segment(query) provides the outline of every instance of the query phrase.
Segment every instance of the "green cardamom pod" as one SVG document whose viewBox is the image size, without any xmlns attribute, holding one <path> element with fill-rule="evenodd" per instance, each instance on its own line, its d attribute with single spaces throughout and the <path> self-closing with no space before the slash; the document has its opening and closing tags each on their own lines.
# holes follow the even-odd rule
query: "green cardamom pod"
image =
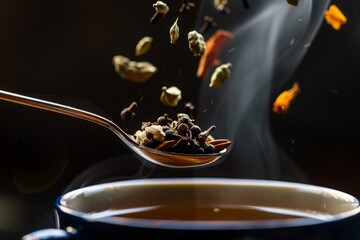
<svg viewBox="0 0 360 240">
<path fill-rule="evenodd" d="M 232 64 L 230 63 L 225 63 L 227 64 L 223 64 L 217 67 L 212 75 L 209 86 L 212 87 L 219 87 L 223 86 L 231 74 L 231 70 Z"/>
<path fill-rule="evenodd" d="M 121 78 L 139 83 L 144 82 L 150 78 L 157 70 L 157 68 L 150 63 L 148 62 L 140 62 L 132 61 L 125 57 L 121 55 L 118 55 L 113 57 L 113 64 L 115 68 L 115 70 Z"/>
<path fill-rule="evenodd" d="M 168 88 L 164 86 L 162 89 L 162 93 L 160 97 L 160 101 L 165 105 L 168 106 L 173 107 L 177 106 L 182 97 L 181 94 L 181 90 L 174 86 L 169 88 Z"/>
<path fill-rule="evenodd" d="M 175 44 L 176 41 L 179 37 L 179 28 L 177 24 L 178 20 L 178 17 L 170 29 L 170 42 L 171 44 Z"/>
<path fill-rule="evenodd" d="M 161 1 L 157 1 L 154 5 L 153 3 L 153 7 L 154 7 L 156 12 L 163 15 L 167 14 L 169 10 L 169 8 L 166 3 L 165 3 Z"/>
<path fill-rule="evenodd" d="M 205 52 L 206 48 L 206 44 L 202 35 L 194 30 L 195 31 L 190 31 L 188 34 L 189 49 L 192 51 L 194 56 L 202 56 Z"/>
<path fill-rule="evenodd" d="M 152 45 L 153 39 L 152 37 L 144 36 L 137 44 L 135 50 L 135 54 L 136 56 L 140 56 L 143 55 L 149 51 Z"/>
</svg>

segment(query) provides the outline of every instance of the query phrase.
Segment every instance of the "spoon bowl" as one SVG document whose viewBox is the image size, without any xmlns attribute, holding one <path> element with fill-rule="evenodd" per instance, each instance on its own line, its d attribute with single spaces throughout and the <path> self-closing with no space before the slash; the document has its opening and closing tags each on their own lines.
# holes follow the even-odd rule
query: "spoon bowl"
<svg viewBox="0 0 360 240">
<path fill-rule="evenodd" d="M 95 123 L 110 130 L 119 137 L 126 146 L 130 148 L 137 157 L 157 165 L 170 168 L 193 168 L 211 165 L 224 157 L 227 151 L 227 148 L 218 153 L 204 154 L 186 154 L 171 152 L 157 150 L 143 146 L 134 141 L 133 137 L 128 134 L 112 121 L 107 118 L 91 112 L 65 105 L 53 102 L 35 98 L 14 93 L 0 90 L 0 100 L 2 100 L 27 106 L 58 113 L 76 118 Z"/>
</svg>

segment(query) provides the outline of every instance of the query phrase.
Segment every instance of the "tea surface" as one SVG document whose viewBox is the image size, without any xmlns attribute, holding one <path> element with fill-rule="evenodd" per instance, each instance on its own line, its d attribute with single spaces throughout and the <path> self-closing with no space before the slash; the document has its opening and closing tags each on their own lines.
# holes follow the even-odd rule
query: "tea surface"
<svg viewBox="0 0 360 240">
<path fill-rule="evenodd" d="M 91 218 L 118 217 L 137 219 L 173 220 L 196 221 L 242 221 L 265 220 L 293 219 L 306 218 L 324 220 L 330 216 L 319 213 L 299 211 L 287 209 L 242 205 L 198 205 L 183 203 L 177 203 L 163 206 L 150 206 L 128 209 L 114 209 L 92 214 Z"/>
</svg>

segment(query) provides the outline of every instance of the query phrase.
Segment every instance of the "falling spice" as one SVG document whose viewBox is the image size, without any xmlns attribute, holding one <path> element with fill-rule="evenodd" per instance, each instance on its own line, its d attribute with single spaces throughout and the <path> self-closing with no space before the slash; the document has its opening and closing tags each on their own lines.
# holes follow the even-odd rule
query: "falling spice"
<svg viewBox="0 0 360 240">
<path fill-rule="evenodd" d="M 175 44 L 176 41 L 179 37 L 179 28 L 177 22 L 178 24 L 178 18 L 176 18 L 176 20 L 170 29 L 169 33 L 170 35 L 170 42 L 171 44 Z"/>
<path fill-rule="evenodd" d="M 228 31 L 219 29 L 206 41 L 206 50 L 205 54 L 201 57 L 197 71 L 197 77 L 202 78 L 206 76 L 210 68 L 214 63 L 219 62 L 219 60 L 218 59 L 224 48 L 229 41 L 233 39 L 233 34 Z"/>
<path fill-rule="evenodd" d="M 226 14 L 230 14 L 230 9 L 228 5 L 228 0 L 214 0 L 214 5 L 216 10 L 221 13 Z"/>
<path fill-rule="evenodd" d="M 288 90 L 283 91 L 277 98 L 273 104 L 273 112 L 277 113 L 278 114 L 282 114 L 288 111 L 289 108 L 291 103 L 294 101 L 295 97 L 299 94 L 300 90 L 299 84 L 296 82 L 295 82 L 292 87 Z"/>
<path fill-rule="evenodd" d="M 152 45 L 153 39 L 152 37 L 144 36 L 137 44 L 135 50 L 135 54 L 136 56 L 140 56 L 143 55 L 149 51 Z"/>
<path fill-rule="evenodd" d="M 325 19 L 329 25 L 330 24 L 335 30 L 340 30 L 341 25 L 345 24 L 347 22 L 347 18 L 345 16 L 341 11 L 336 5 L 332 4 L 329 8 L 325 13 Z"/>
<path fill-rule="evenodd" d="M 191 2 L 188 1 L 190 0 L 182 0 L 182 4 L 179 10 L 180 13 L 184 11 L 190 11 L 192 7 L 193 9 L 195 6 L 195 4 Z"/>
<path fill-rule="evenodd" d="M 184 113 L 188 115 L 192 120 L 193 118 L 193 114 L 195 107 L 191 102 L 187 102 L 184 107 Z"/>
<path fill-rule="evenodd" d="M 132 61 L 125 57 L 121 55 L 118 55 L 113 57 L 113 64 L 115 68 L 115 70 L 121 78 L 139 83 L 141 83 L 147 81 L 157 70 L 157 68 L 150 63 L 148 62 L 140 62 Z"/>
<path fill-rule="evenodd" d="M 160 100 L 164 105 L 172 107 L 176 107 L 181 99 L 182 98 L 181 94 L 181 90 L 174 86 L 169 88 L 168 88 L 164 86 L 162 89 L 162 94 L 161 92 Z"/>
<path fill-rule="evenodd" d="M 295 6 L 298 6 L 299 2 L 299 0 L 287 0 L 288 4 Z"/>
<path fill-rule="evenodd" d="M 129 107 L 125 108 L 121 111 L 120 116 L 122 121 L 132 121 L 135 117 L 136 115 L 134 111 L 137 106 L 137 103 L 136 102 L 132 102 Z"/>
<path fill-rule="evenodd" d="M 155 10 L 155 13 L 150 20 L 150 23 L 155 23 L 158 19 L 160 17 L 165 17 L 165 15 L 169 12 L 169 8 L 166 3 L 165 3 L 161 1 L 157 1 L 153 6 Z"/>
<path fill-rule="evenodd" d="M 202 26 L 200 27 L 199 31 L 202 35 L 203 34 L 209 29 L 212 27 L 217 27 L 218 24 L 216 23 L 214 18 L 209 16 L 204 16 L 204 22 Z"/>
<path fill-rule="evenodd" d="M 244 8 L 247 9 L 251 8 L 250 7 L 248 1 L 249 0 L 242 0 Z"/>
<path fill-rule="evenodd" d="M 216 68 L 211 78 L 211 80 L 209 86 L 212 87 L 220 87 L 224 85 L 225 83 L 229 78 L 231 74 L 231 69 L 232 65 L 231 63 L 227 63 L 221 65 Z"/>
<path fill-rule="evenodd" d="M 194 56 L 201 56 L 205 53 L 206 49 L 206 45 L 204 39 L 204 38 L 201 34 L 194 30 L 188 33 L 188 36 L 189 48 L 193 53 Z"/>
</svg>

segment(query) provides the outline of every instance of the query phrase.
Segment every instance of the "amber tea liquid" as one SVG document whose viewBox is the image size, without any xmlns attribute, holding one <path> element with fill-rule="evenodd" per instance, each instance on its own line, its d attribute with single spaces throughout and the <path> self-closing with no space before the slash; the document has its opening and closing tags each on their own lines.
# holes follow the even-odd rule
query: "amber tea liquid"
<svg viewBox="0 0 360 240">
<path fill-rule="evenodd" d="M 320 220 L 326 216 L 319 213 L 309 213 L 293 210 L 267 207 L 255 206 L 234 205 L 212 204 L 177 203 L 173 203 L 168 205 L 153 206 L 125 209 L 113 209 L 98 213 L 93 214 L 92 218 L 116 217 L 138 219 L 168 220 L 197 221 L 243 221 L 266 220 L 293 219 L 305 218 L 318 219 Z"/>
</svg>

